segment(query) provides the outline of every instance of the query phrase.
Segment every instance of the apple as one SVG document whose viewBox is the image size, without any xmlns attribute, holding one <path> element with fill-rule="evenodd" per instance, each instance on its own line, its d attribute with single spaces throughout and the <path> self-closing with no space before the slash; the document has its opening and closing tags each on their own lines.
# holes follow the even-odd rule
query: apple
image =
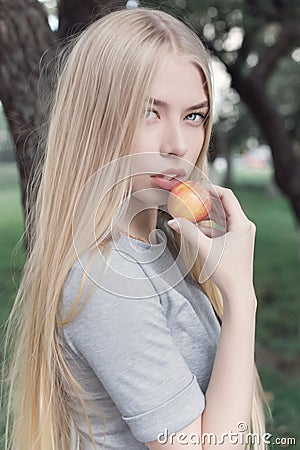
<svg viewBox="0 0 300 450">
<path fill-rule="evenodd" d="M 174 217 L 183 217 L 194 223 L 198 223 L 207 217 L 212 207 L 212 199 L 209 191 L 197 181 L 185 180 L 173 187 L 168 198 L 167 207 L 170 214 Z"/>
</svg>

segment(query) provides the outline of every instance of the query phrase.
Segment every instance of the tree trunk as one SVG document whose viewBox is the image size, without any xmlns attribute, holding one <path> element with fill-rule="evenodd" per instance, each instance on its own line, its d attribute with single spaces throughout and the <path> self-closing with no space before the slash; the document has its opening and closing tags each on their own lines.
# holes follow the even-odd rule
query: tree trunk
<svg viewBox="0 0 300 450">
<path fill-rule="evenodd" d="M 275 179 L 282 192 L 286 195 L 290 202 L 296 218 L 299 228 L 300 224 L 300 151 L 295 142 L 293 142 L 286 130 L 283 123 L 283 119 L 275 108 L 269 96 L 264 82 L 257 77 L 252 77 L 244 78 L 239 74 L 231 72 L 233 85 L 248 106 L 262 130 L 271 149 L 274 163 L 274 169 Z"/>
<path fill-rule="evenodd" d="M 2 0 L 0 14 L 0 41 L 1 45 L 0 62 L 0 97 L 4 107 L 9 126 L 15 145 L 15 156 L 18 167 L 25 220 L 31 208 L 30 193 L 28 189 L 34 166 L 34 162 L 38 160 L 37 145 L 41 122 L 43 116 L 39 102 L 39 87 L 43 86 L 40 70 L 40 60 L 43 55 L 43 65 L 48 64 L 53 55 L 53 50 L 56 45 L 56 37 L 49 28 L 46 15 L 41 5 L 36 0 Z M 30 199 L 27 203 L 27 194 Z M 26 241 L 31 238 L 28 235 Z"/>
<path fill-rule="evenodd" d="M 48 24 L 46 12 L 37 0 L 0 0 L 0 96 L 15 145 L 15 156 L 19 172 L 25 222 L 35 202 L 31 189 L 31 182 L 36 166 L 44 155 L 43 150 L 38 143 L 47 127 L 43 97 L 50 88 L 51 71 L 55 62 L 54 57 L 58 42 L 76 32 L 80 31 L 94 20 L 121 6 L 120 1 L 98 0 L 60 0 L 59 8 L 60 27 L 58 33 L 52 32 Z M 27 230 L 25 246 L 28 251 L 30 246 L 31 236 L 30 230 Z"/>
<path fill-rule="evenodd" d="M 83 30 L 90 23 L 97 18 L 99 18 L 118 8 L 124 8 L 125 2 L 121 2 L 118 0 L 66 0 L 60 0 L 59 5 L 59 28 L 58 32 L 59 38 L 63 39 L 67 37 Z"/>
<path fill-rule="evenodd" d="M 258 31 L 262 31 L 261 25 L 254 31 L 250 28 L 245 30 L 245 37 L 236 59 L 232 64 L 227 61 L 224 51 L 208 40 L 208 48 L 223 62 L 232 78 L 232 85 L 249 108 L 267 141 L 271 149 L 274 163 L 275 181 L 290 203 L 297 223 L 297 229 L 300 230 L 300 150 L 299 143 L 295 142 L 291 133 L 285 128 L 284 119 L 277 110 L 268 93 L 267 83 L 282 57 L 299 45 L 300 36 L 299 23 L 295 2 L 273 2 L 274 12 L 273 20 L 279 25 L 281 30 L 274 45 L 270 47 L 265 47 L 260 52 L 258 65 L 252 69 L 250 75 L 244 76 L 244 70 L 247 57 L 253 49 L 258 51 L 258 47 L 251 49 L 258 37 Z M 250 16 L 254 19 L 258 10 L 262 15 L 262 20 L 267 25 L 270 19 L 264 8 L 264 3 L 259 4 L 248 1 L 251 11 Z M 199 35 L 201 36 L 203 30 L 201 29 Z"/>
</svg>

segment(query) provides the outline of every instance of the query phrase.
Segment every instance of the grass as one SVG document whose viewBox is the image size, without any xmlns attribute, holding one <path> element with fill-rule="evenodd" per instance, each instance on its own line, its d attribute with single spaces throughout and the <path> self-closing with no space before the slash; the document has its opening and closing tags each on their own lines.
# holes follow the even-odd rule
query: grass
<svg viewBox="0 0 300 450">
<path fill-rule="evenodd" d="M 0 164 L 0 209 L 2 213 L 0 216 L 0 296 L 1 300 L 0 305 L 0 324 L 3 323 L 4 318 L 6 318 L 10 308 L 19 281 L 17 277 L 24 263 L 24 254 L 21 248 L 17 249 L 17 244 L 23 233 L 23 216 L 21 204 L 21 197 L 18 185 L 17 186 L 18 179 L 15 166 L 12 164 Z"/>
<path fill-rule="evenodd" d="M 0 342 L 2 342 L 4 324 L 9 314 L 16 293 L 20 278 L 20 274 L 24 263 L 24 254 L 22 246 L 16 246 L 23 233 L 23 216 L 22 212 L 20 191 L 18 185 L 18 178 L 15 165 L 11 164 L 0 164 L 0 210 L 2 213 L 0 216 Z M 5 419 L 4 412 L 1 411 L 0 420 L 0 450 L 2 450 L 1 439 L 3 439 L 3 424 Z M 3 358 L 3 344 L 0 347 L 0 368 Z"/>
<path fill-rule="evenodd" d="M 268 430 L 276 437 L 296 437 L 296 444 L 292 447 L 300 450 L 300 433 L 299 429 L 300 419 L 300 323 L 299 280 L 300 266 L 294 220 L 289 207 L 288 201 L 281 195 L 271 197 L 266 188 L 266 184 L 251 184 L 248 173 L 247 181 L 243 182 L 242 178 L 234 179 L 233 188 L 247 215 L 256 225 L 257 229 L 256 234 L 254 278 L 258 302 L 256 342 L 256 360 L 264 388 L 268 393 L 274 421 L 273 428 Z M 275 444 L 274 448 L 284 448 Z"/>
<path fill-rule="evenodd" d="M 255 256 L 254 277 L 258 301 L 257 324 L 257 345 L 256 358 L 263 385 L 268 394 L 274 419 L 273 428 L 268 429 L 273 435 L 273 440 L 277 437 L 296 437 L 297 443 L 289 448 L 300 449 L 300 413 L 299 409 L 300 399 L 300 351 L 299 320 L 300 316 L 299 287 L 299 261 L 297 257 L 297 245 L 294 221 L 287 200 L 280 194 L 272 197 L 266 188 L 267 183 L 270 179 L 270 173 L 256 175 L 255 171 L 233 174 L 233 189 L 241 203 L 248 217 L 255 222 L 257 226 Z M 23 234 L 23 220 L 17 173 L 14 165 L 0 165 L 0 209 L 2 213 L 0 219 L 0 324 L 4 322 L 8 315 L 16 292 L 24 259 L 22 245 L 16 252 L 16 245 Z M 287 448 L 286 446 L 274 445 L 273 449 L 280 448 Z"/>
<path fill-rule="evenodd" d="M 297 245 L 295 228 L 287 202 L 283 197 L 271 198 L 260 191 L 252 191 L 240 187 L 236 193 L 244 207 L 246 214 L 257 224 L 255 255 L 254 279 L 258 296 L 262 303 L 259 312 L 259 318 L 261 325 L 258 330 L 258 337 L 260 342 L 265 345 L 269 345 L 272 349 L 284 350 L 292 354 L 299 349 L 299 321 L 300 305 L 296 300 L 299 293 L 299 260 L 297 254 Z M 287 342 L 283 349 L 283 340 Z"/>
</svg>

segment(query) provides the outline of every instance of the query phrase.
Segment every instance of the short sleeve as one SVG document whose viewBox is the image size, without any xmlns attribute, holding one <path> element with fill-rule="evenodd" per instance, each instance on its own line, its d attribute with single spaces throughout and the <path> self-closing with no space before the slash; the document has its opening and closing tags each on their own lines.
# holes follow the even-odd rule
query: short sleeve
<svg viewBox="0 0 300 450">
<path fill-rule="evenodd" d="M 132 298 L 116 296 L 97 287 L 79 316 L 64 328 L 65 339 L 79 357 L 88 363 L 107 391 L 137 440 L 143 442 L 157 440 L 157 436 L 167 428 L 169 432 L 176 432 L 188 425 L 200 415 L 204 408 L 205 400 L 196 378 L 190 370 L 172 338 L 159 296 L 152 285 L 153 296 L 145 298 Z M 138 263 L 127 261 L 126 268 L 128 279 L 143 278 L 148 285 L 147 292 L 151 283 Z M 77 283 L 73 283 L 71 278 L 65 292 L 65 299 L 74 299 L 76 293 L 73 289 Z"/>
</svg>

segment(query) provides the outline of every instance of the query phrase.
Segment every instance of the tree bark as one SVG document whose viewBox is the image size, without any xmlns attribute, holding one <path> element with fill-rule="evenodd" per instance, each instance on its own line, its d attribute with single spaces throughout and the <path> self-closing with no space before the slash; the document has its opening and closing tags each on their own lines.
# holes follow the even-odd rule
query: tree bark
<svg viewBox="0 0 300 450">
<path fill-rule="evenodd" d="M 56 43 L 56 37 L 49 28 L 46 15 L 41 5 L 36 0 L 2 0 L 0 4 L 0 43 L 1 47 L 0 60 L 0 95 L 13 139 L 15 143 L 15 156 L 19 172 L 23 208 L 25 220 L 32 205 L 27 200 L 30 195 L 29 189 L 34 163 L 38 158 L 36 154 L 41 121 L 43 116 L 39 99 L 39 88 L 44 85 L 41 77 L 40 66 L 40 61 L 43 55 L 43 64 L 47 65 L 51 60 Z"/>
<path fill-rule="evenodd" d="M 268 94 L 264 82 L 257 77 L 249 76 L 247 78 L 231 69 L 232 83 L 235 88 L 252 113 L 261 129 L 271 149 L 274 165 L 274 173 L 276 182 L 282 191 L 287 197 L 290 203 L 299 227 L 300 223 L 300 152 L 297 145 L 284 127 L 283 119 L 278 112 L 273 104 L 271 99 Z"/>
<path fill-rule="evenodd" d="M 297 224 L 297 228 L 300 229 L 300 152 L 299 145 L 294 139 L 291 132 L 286 129 L 284 123 L 284 119 L 277 110 L 268 93 L 267 84 L 268 80 L 274 71 L 280 59 L 292 49 L 300 39 L 300 33 L 297 20 L 289 13 L 282 17 L 282 27 L 280 35 L 277 39 L 277 43 L 271 48 L 265 49 L 264 53 L 260 55 L 260 60 L 258 65 L 254 67 L 249 75 L 245 76 L 243 72 L 246 57 L 250 50 L 249 45 L 249 37 L 245 40 L 243 45 L 240 50 L 238 57 L 234 64 L 227 64 L 210 44 L 210 48 L 223 62 L 232 78 L 232 85 L 249 108 L 266 139 L 271 149 L 274 165 L 274 173 L 276 182 L 283 193 L 288 199 L 292 208 Z"/>
<path fill-rule="evenodd" d="M 120 1 L 76 0 L 61 0 L 59 7 L 60 28 L 58 32 L 52 32 L 48 24 L 47 16 L 41 4 L 36 0 L 0 0 L 0 96 L 15 145 L 15 157 L 19 172 L 24 219 L 27 221 L 28 216 L 34 205 L 35 201 L 32 189 L 32 179 L 36 166 L 44 156 L 43 149 L 38 144 L 47 127 L 45 113 L 45 103 L 47 99 L 43 97 L 51 87 L 50 83 L 52 71 L 55 63 L 55 54 L 59 41 L 61 45 L 65 38 L 83 30 L 89 23 L 122 5 L 124 8 L 124 3 Z M 27 251 L 30 246 L 31 236 L 30 229 L 26 229 L 26 240 L 24 244 Z"/>
<path fill-rule="evenodd" d="M 89 24 L 95 20 L 119 8 L 124 8 L 125 3 L 121 0 L 69 0 L 60 0 L 59 7 L 59 28 L 58 32 L 59 38 L 63 39 L 83 30 Z"/>
</svg>

